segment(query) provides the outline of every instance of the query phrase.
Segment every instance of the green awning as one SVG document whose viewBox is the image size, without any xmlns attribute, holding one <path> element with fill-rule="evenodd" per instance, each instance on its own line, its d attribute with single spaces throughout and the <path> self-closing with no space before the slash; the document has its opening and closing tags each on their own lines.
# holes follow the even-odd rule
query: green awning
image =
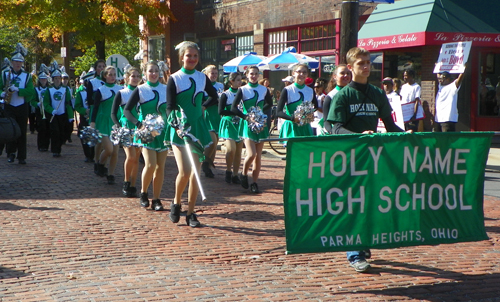
<svg viewBox="0 0 500 302">
<path fill-rule="evenodd" d="M 497 14 L 500 10 L 500 1 L 496 0 L 481 1 L 467 0 L 401 0 L 391 4 L 379 4 L 369 17 L 358 33 L 358 39 L 364 43 L 370 39 L 377 39 L 381 37 L 389 38 L 403 35 L 403 40 L 411 40 L 413 34 L 413 43 L 391 44 L 395 47 L 404 47 L 429 44 L 433 44 L 430 34 L 441 33 L 448 37 L 453 33 L 465 34 L 465 39 L 490 37 L 494 41 L 500 33 L 500 20 Z M 387 48 L 391 43 L 382 44 L 382 48 Z M 491 45 L 500 46 L 498 42 Z"/>
</svg>

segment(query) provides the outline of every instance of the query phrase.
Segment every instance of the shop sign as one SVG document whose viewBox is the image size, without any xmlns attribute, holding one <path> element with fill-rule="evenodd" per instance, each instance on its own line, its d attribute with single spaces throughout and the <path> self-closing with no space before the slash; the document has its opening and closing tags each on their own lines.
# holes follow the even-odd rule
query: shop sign
<svg viewBox="0 0 500 302">
<path fill-rule="evenodd" d="M 368 50 L 389 49 L 393 48 L 410 47 L 424 45 L 425 43 L 425 32 L 421 32 L 419 33 L 413 33 L 388 36 L 371 38 L 361 39 L 358 40 L 358 46 L 364 48 Z"/>
<path fill-rule="evenodd" d="M 447 71 L 451 73 L 463 73 L 465 69 L 465 64 L 468 60 L 469 55 L 472 42 L 454 42 L 452 43 L 446 43 L 442 45 L 437 63 L 436 64 L 433 72 L 436 73 Z"/>
</svg>

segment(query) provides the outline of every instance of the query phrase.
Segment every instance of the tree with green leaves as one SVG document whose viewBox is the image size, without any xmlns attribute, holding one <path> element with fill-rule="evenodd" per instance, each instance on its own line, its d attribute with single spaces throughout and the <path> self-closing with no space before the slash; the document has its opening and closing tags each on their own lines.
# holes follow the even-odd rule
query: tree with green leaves
<svg viewBox="0 0 500 302">
<path fill-rule="evenodd" d="M 138 50 L 138 38 L 131 35 L 130 30 L 129 30 L 122 36 L 124 37 L 123 41 L 106 43 L 106 52 L 108 56 L 114 54 L 120 54 L 127 58 L 127 59 L 131 65 L 136 65 L 138 68 L 140 63 L 134 64 L 134 57 Z M 87 71 L 94 63 L 98 59 L 96 55 L 95 46 L 93 46 L 86 50 L 83 55 L 78 57 L 71 61 L 71 67 L 73 67 L 76 75 L 80 75 L 83 71 Z"/>
<path fill-rule="evenodd" d="M 105 59 L 106 55 L 105 43 L 123 41 L 126 29 L 130 30 L 134 36 L 139 37 L 144 34 L 140 32 L 138 24 L 140 15 L 147 20 L 148 28 L 153 31 L 160 31 L 166 19 L 176 21 L 165 1 L 153 0 L 26 0 L 22 1 L 16 0 L 0 0 L 0 23 L 16 25 L 20 28 L 28 28 L 37 29 L 39 37 L 43 40 L 51 39 L 56 42 L 60 40 L 64 33 L 77 33 L 74 46 L 81 49 L 85 49 L 95 44 L 96 55 L 97 59 Z"/>
</svg>

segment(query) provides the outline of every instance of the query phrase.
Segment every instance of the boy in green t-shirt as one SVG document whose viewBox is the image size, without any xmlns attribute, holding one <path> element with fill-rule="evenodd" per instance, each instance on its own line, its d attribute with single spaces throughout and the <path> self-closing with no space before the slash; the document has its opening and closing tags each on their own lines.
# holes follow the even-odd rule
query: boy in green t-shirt
<svg viewBox="0 0 500 302">
<path fill-rule="evenodd" d="M 350 49 L 346 55 L 347 65 L 348 69 L 352 72 L 352 82 L 337 93 L 332 101 L 329 113 L 327 119 L 332 125 L 331 134 L 346 134 L 355 133 L 372 134 L 377 131 L 378 118 L 381 118 L 388 132 L 404 132 L 394 122 L 391 115 L 392 108 L 383 90 L 368 83 L 371 67 L 370 54 L 366 49 L 354 47 Z M 365 251 L 355 251 L 347 252 L 347 257 L 352 267 L 358 272 L 365 272 L 370 268 L 370 264 L 365 260 L 371 256 L 369 249 Z"/>
</svg>

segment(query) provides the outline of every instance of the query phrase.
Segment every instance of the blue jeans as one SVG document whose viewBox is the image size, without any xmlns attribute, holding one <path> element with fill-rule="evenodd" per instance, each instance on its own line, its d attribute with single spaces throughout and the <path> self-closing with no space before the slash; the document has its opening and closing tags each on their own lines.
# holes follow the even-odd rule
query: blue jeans
<svg viewBox="0 0 500 302">
<path fill-rule="evenodd" d="M 365 258 L 365 251 L 349 251 L 351 252 L 347 252 L 347 258 L 350 263 L 352 263 L 363 260 L 367 260 Z"/>
</svg>

